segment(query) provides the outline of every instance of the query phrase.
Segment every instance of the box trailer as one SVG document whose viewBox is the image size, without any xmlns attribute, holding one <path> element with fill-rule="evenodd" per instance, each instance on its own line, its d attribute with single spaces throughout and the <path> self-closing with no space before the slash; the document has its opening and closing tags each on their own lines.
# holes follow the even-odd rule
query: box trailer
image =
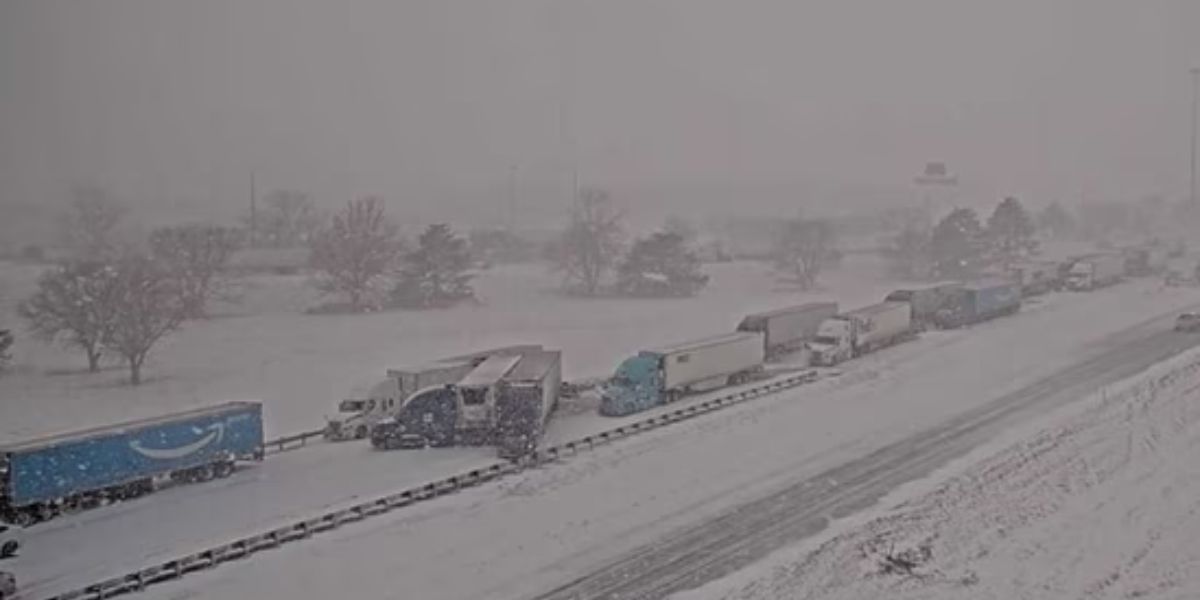
<svg viewBox="0 0 1200 600">
<path fill-rule="evenodd" d="M 0 445 L 0 516 L 11 522 L 28 523 L 52 516 L 61 508 L 82 506 L 106 499 L 118 499 L 152 491 L 158 479 L 168 477 L 180 481 L 196 481 L 230 474 L 237 461 L 261 460 L 263 437 L 262 408 L 259 402 L 229 402 L 223 404 L 107 426 L 39 438 L 14 444 Z"/>
<path fill-rule="evenodd" d="M 737 327 L 737 331 L 762 333 L 764 337 L 764 350 L 767 358 L 774 358 L 786 353 L 802 348 L 804 343 L 815 334 L 821 322 L 838 313 L 838 305 L 834 302 L 811 303 L 754 314 L 746 316 Z"/>
<path fill-rule="evenodd" d="M 971 283 L 964 286 L 953 303 L 939 314 L 939 325 L 945 328 L 956 328 L 1019 312 L 1021 305 L 1021 294 L 1019 285 L 1014 281 L 995 280 Z"/>
<path fill-rule="evenodd" d="M 883 302 L 833 317 L 822 323 L 817 335 L 809 345 L 815 365 L 832 366 L 844 361 L 902 341 L 915 335 L 912 318 L 912 306 L 906 302 Z"/>
<path fill-rule="evenodd" d="M 1119 254 L 1109 253 L 1096 254 L 1081 258 L 1071 266 L 1066 282 L 1069 288 L 1076 291 L 1089 291 L 1117 283 L 1122 279 L 1125 273 L 1125 257 Z"/>
<path fill-rule="evenodd" d="M 516 458 L 533 452 L 539 444 L 550 416 L 557 406 L 561 389 L 561 353 L 557 351 L 540 351 L 523 355 L 520 361 L 505 377 L 501 383 L 496 400 L 496 430 L 495 437 L 498 455 L 503 458 Z"/>
<path fill-rule="evenodd" d="M 1023 296 L 1032 296 L 1046 293 L 1059 287 L 1061 280 L 1059 263 L 1051 261 L 1037 261 L 1009 265 L 1007 273 L 1010 279 L 1017 284 Z"/>
<path fill-rule="evenodd" d="M 937 312 L 947 303 L 962 286 L 961 282 L 940 282 L 918 287 L 896 290 L 890 293 L 884 298 L 884 302 L 901 302 L 909 304 L 911 308 L 912 327 L 917 330 L 923 330 L 934 325 Z"/>
<path fill-rule="evenodd" d="M 764 334 L 759 332 L 738 332 L 694 341 L 653 350 L 642 351 L 622 362 L 612 379 L 604 385 L 601 394 L 600 414 L 611 416 L 626 415 L 670 402 L 685 394 L 743 382 L 762 369 L 765 358 Z"/>
</svg>

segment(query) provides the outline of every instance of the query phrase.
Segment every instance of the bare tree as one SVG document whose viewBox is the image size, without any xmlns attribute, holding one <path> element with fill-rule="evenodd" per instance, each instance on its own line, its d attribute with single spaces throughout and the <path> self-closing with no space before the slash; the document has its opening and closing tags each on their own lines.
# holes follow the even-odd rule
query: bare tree
<svg viewBox="0 0 1200 600">
<path fill-rule="evenodd" d="M 18 305 L 18 313 L 28 321 L 34 334 L 49 341 L 58 341 L 83 350 L 87 355 L 89 371 L 96 372 L 106 343 L 111 334 L 114 323 L 114 307 L 117 294 L 117 271 L 103 262 L 70 262 L 43 275 L 33 296 Z"/>
<path fill-rule="evenodd" d="M 310 264 L 320 271 L 317 286 L 326 293 L 345 295 L 353 311 L 360 311 L 370 307 L 378 280 L 391 268 L 403 249 L 396 226 L 385 217 L 383 200 L 373 197 L 369 197 L 350 202 L 332 218 L 332 222 L 315 236 L 311 244 Z"/>
<path fill-rule="evenodd" d="M 816 219 L 794 219 L 784 224 L 776 239 L 774 254 L 774 259 L 777 267 L 791 275 L 804 290 L 815 285 L 821 272 L 836 256 L 834 228 L 829 221 Z"/>
<path fill-rule="evenodd" d="M 112 313 L 112 328 L 104 344 L 125 358 L 130 371 L 130 383 L 138 386 L 142 381 L 142 369 L 145 360 L 153 346 L 165 336 L 179 328 L 187 314 L 178 289 L 178 280 L 159 262 L 148 257 L 135 255 L 120 259 L 115 268 L 117 274 Z"/>
<path fill-rule="evenodd" d="M 623 214 L 614 208 L 607 192 L 597 188 L 586 188 L 580 191 L 579 201 L 555 251 L 555 268 L 564 275 L 564 283 L 569 286 L 576 286 L 587 295 L 595 295 L 605 274 L 614 268 L 621 256 L 624 235 Z"/>
<path fill-rule="evenodd" d="M 316 207 L 308 193 L 291 190 L 276 190 L 267 194 L 263 201 L 264 207 L 256 216 L 253 224 L 248 216 L 243 219 L 248 227 L 253 226 L 256 243 L 279 248 L 299 247 L 309 242 L 325 222 L 325 217 Z"/>
<path fill-rule="evenodd" d="M 80 258 L 86 260 L 102 260 L 114 256 L 118 249 L 116 229 L 127 213 L 126 207 L 116 200 L 103 189 L 95 187 L 77 187 L 72 192 L 72 200 L 67 210 L 61 215 L 59 223 L 64 243 Z"/>
<path fill-rule="evenodd" d="M 206 307 L 209 300 L 219 295 L 224 287 L 223 273 L 230 257 L 242 243 L 242 237 L 239 231 L 232 228 L 209 225 L 184 225 L 157 229 L 150 235 L 150 248 L 153 257 L 162 263 L 177 280 L 177 287 L 182 305 L 188 318 L 203 318 L 206 314 Z"/>
</svg>

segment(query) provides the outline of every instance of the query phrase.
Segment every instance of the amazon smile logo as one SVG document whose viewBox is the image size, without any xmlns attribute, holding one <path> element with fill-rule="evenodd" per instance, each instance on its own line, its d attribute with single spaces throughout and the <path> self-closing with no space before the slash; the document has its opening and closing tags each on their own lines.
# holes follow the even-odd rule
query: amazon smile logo
<svg viewBox="0 0 1200 600">
<path fill-rule="evenodd" d="M 169 460 L 182 458 L 200 451 L 212 444 L 219 442 L 223 437 L 225 427 L 223 423 L 214 423 L 206 428 L 209 432 L 195 442 L 172 448 L 147 448 L 138 440 L 131 441 L 129 445 L 132 450 L 146 457 L 158 460 Z M 196 429 L 197 433 L 202 433 L 204 429 Z"/>
</svg>

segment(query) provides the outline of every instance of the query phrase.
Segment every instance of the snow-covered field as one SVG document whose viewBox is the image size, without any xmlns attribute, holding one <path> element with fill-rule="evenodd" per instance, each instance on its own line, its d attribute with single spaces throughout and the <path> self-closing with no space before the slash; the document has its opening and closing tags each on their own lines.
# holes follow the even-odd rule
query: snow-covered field
<svg viewBox="0 0 1200 600">
<path fill-rule="evenodd" d="M 0 440 L 6 441 L 168 412 L 174 409 L 252 397 L 264 401 L 269 437 L 319 427 L 339 399 L 376 382 L 387 368 L 426 362 L 430 359 L 513 343 L 539 343 L 563 350 L 566 378 L 608 376 L 622 358 L 639 349 L 729 331 L 747 313 L 806 301 L 834 299 L 852 307 L 877 301 L 898 284 L 888 281 L 877 258 L 852 257 L 839 269 L 824 276 L 820 289 L 805 294 L 779 284 L 767 266 L 757 262 L 708 265 L 712 283 L 698 297 L 680 300 L 579 299 L 562 297 L 555 289 L 558 280 L 541 265 L 501 267 L 482 273 L 476 284 L 483 304 L 438 311 L 399 311 L 365 315 L 305 315 L 302 311 L 318 302 L 303 276 L 256 277 L 245 280 L 242 304 L 216 307 L 216 318 L 189 324 L 154 351 L 147 366 L 148 382 L 136 388 L 124 385 L 125 372 L 117 364 L 100 374 L 81 373 L 82 356 L 22 336 L 18 341 L 13 372 L 0 378 Z M 12 311 L 17 301 L 32 292 L 38 268 L 0 262 L 0 322 L 20 326 Z"/>
<path fill-rule="evenodd" d="M 729 600 L 905 598 L 928 600 L 968 598 L 1200 598 L 1200 410 L 1200 352 L 1193 350 L 1067 410 L 1007 444 L 994 444 L 925 481 L 898 491 L 882 505 L 889 507 L 874 519 L 858 519 L 835 528 L 823 543 L 811 542 L 784 550 L 753 567 L 693 592 L 678 594 L 679 600 L 720 599 Z"/>
<path fill-rule="evenodd" d="M 1198 300 L 1193 290 L 1164 289 L 1151 282 L 1135 282 L 1095 293 L 1052 295 L 1019 315 L 960 332 L 928 334 L 920 340 L 862 359 L 839 377 L 772 396 L 695 421 L 643 435 L 551 467 L 358 524 L 239 563 L 234 563 L 146 592 L 150 598 L 320 598 L 344 593 L 352 583 L 355 594 L 367 597 L 474 598 L 522 598 L 547 591 L 692 523 L 704 522 L 741 503 L 798 482 L 1039 381 L 1088 356 L 1143 344 L 1167 347 L 1171 313 Z M 1105 384 L 1105 373 L 1092 380 L 1071 381 L 1065 403 L 1078 391 Z"/>
</svg>

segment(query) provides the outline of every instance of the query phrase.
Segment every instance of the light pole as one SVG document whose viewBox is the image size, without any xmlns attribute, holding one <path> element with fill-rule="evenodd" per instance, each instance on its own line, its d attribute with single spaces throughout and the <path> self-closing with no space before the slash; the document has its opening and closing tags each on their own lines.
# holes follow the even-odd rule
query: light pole
<svg viewBox="0 0 1200 600">
<path fill-rule="evenodd" d="M 1197 148 L 1198 108 L 1200 108 L 1200 68 L 1193 68 L 1190 70 L 1192 87 L 1191 135 L 1190 148 L 1190 162 L 1189 201 L 1193 210 L 1200 208 L 1197 204 Z"/>
</svg>

